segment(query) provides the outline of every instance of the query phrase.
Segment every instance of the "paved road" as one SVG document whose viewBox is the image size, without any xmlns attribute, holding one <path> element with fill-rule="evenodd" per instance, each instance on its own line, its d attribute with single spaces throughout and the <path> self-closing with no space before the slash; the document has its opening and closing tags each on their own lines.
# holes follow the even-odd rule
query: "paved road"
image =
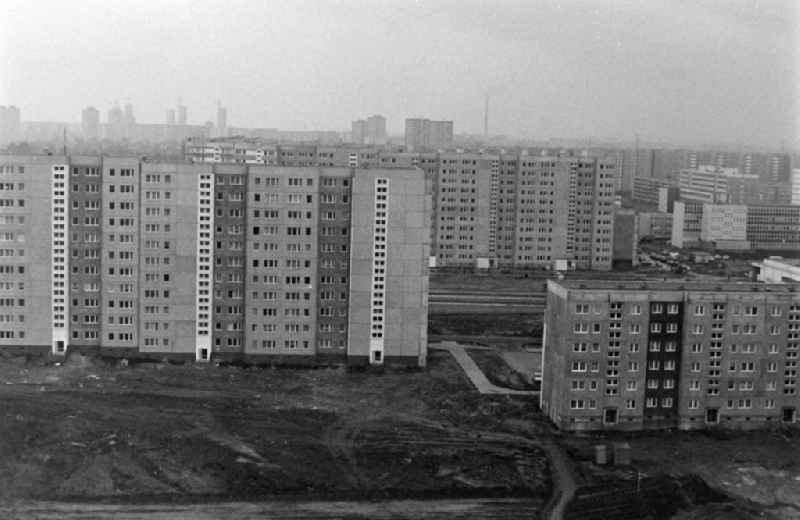
<svg viewBox="0 0 800 520">
<path fill-rule="evenodd" d="M 468 354 L 463 346 L 451 341 L 447 341 L 436 345 L 429 345 L 429 348 L 445 350 L 449 351 L 454 358 L 459 364 L 467 376 L 476 388 L 481 394 L 495 394 L 539 396 L 539 391 L 533 391 L 517 390 L 500 387 L 492 384 L 474 361 Z"/>
</svg>

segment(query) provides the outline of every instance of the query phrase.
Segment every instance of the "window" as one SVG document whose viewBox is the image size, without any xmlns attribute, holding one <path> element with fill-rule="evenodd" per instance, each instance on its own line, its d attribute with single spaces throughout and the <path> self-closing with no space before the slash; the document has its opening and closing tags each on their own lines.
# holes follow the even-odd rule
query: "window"
<svg viewBox="0 0 800 520">
<path fill-rule="evenodd" d="M 641 313 L 641 305 L 637 304 L 633 304 L 631 307 L 631 314 L 634 315 L 640 315 Z"/>
<path fill-rule="evenodd" d="M 651 333 L 660 333 L 662 330 L 662 324 L 660 323 L 654 322 L 656 323 L 651 323 L 650 330 Z"/>
<path fill-rule="evenodd" d="M 668 304 L 667 309 L 668 314 L 678 314 L 679 307 L 678 304 Z"/>
<path fill-rule="evenodd" d="M 573 346 L 573 352 L 587 352 L 588 348 L 588 344 L 586 343 L 574 343 Z"/>
<path fill-rule="evenodd" d="M 582 304 L 580 303 L 575 305 L 575 313 L 578 314 L 587 314 L 589 311 L 589 305 L 587 304 Z"/>
<path fill-rule="evenodd" d="M 705 315 L 705 306 L 703 305 L 696 305 L 694 309 L 694 315 L 697 316 L 701 316 Z"/>
<path fill-rule="evenodd" d="M 676 323 L 668 323 L 666 328 L 666 332 L 672 334 L 676 334 L 678 331 L 678 324 Z"/>
<path fill-rule="evenodd" d="M 661 304 L 652 304 L 651 307 L 651 314 L 659 314 L 663 313 L 663 305 Z"/>
<path fill-rule="evenodd" d="M 587 363 L 584 361 L 574 361 L 572 364 L 572 372 L 586 372 L 587 368 Z"/>
<path fill-rule="evenodd" d="M 573 332 L 577 334 L 587 334 L 589 331 L 589 327 L 587 323 L 575 323 L 573 327 Z"/>
</svg>

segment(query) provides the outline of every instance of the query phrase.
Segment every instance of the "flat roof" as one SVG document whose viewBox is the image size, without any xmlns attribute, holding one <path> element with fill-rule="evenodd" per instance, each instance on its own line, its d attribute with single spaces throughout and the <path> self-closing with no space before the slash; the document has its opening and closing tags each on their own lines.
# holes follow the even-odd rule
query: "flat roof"
<svg viewBox="0 0 800 520">
<path fill-rule="evenodd" d="M 782 264 L 787 266 L 796 267 L 800 267 L 800 258 L 766 258 L 761 262 L 769 262 L 775 264 Z"/>
<path fill-rule="evenodd" d="M 796 293 L 800 294 L 800 283 L 783 283 L 777 284 L 758 282 L 701 281 L 688 279 L 680 280 L 673 280 L 651 279 L 653 280 L 629 281 L 601 280 L 551 280 L 547 282 L 571 290 L 597 290 L 620 291 L 681 291 L 704 292 L 743 292 Z"/>
</svg>

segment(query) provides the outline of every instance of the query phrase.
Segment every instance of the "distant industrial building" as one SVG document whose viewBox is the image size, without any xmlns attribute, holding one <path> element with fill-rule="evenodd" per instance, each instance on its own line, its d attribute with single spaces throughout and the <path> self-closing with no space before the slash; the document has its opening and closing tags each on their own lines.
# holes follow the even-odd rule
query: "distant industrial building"
<svg viewBox="0 0 800 520">
<path fill-rule="evenodd" d="M 695 202 L 675 202 L 673 214 L 672 235 L 671 241 L 673 246 L 682 248 L 703 243 L 719 249 L 753 249 L 778 251 L 783 250 L 800 250 L 800 206 L 711 204 Z"/>
<path fill-rule="evenodd" d="M 800 205 L 800 169 L 793 169 L 791 176 L 791 205 Z"/>
<path fill-rule="evenodd" d="M 240 359 L 255 362 L 382 364 L 424 365 L 427 345 L 427 266 L 430 244 L 430 190 L 420 169 L 339 168 L 145 162 L 133 158 L 0 156 L 0 215 L 0 272 L 4 273 L 0 289 L 0 349 L 60 355 L 72 350 L 124 357 L 170 358 L 203 361 Z"/>
<path fill-rule="evenodd" d="M 797 377 L 800 352 L 800 286 L 784 284 L 660 281 L 617 282 L 607 281 L 552 281 L 548 282 L 547 305 L 544 319 L 541 409 L 559 428 L 569 431 L 620 429 L 625 430 L 677 428 L 686 430 L 714 427 L 749 429 L 796 423 L 799 402 Z"/>
<path fill-rule="evenodd" d="M 739 205 L 703 204 L 703 209 L 701 220 L 700 240 L 705 243 L 710 244 L 716 249 L 725 250 L 744 250 L 749 249 L 750 245 L 747 239 L 747 206 Z"/>
</svg>

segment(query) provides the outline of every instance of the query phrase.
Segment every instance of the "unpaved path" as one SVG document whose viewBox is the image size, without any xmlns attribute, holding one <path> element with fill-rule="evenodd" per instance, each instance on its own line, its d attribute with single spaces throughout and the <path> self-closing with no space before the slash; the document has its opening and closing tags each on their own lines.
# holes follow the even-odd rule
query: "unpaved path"
<svg viewBox="0 0 800 520">
<path fill-rule="evenodd" d="M 459 364 L 471 382 L 481 394 L 494 394 L 539 396 L 539 391 L 525 390 L 517 390 L 500 387 L 492 384 L 467 352 L 464 346 L 454 342 L 447 341 L 436 345 L 428 345 L 432 349 L 439 349 L 449 351 L 453 357 Z"/>
<path fill-rule="evenodd" d="M 550 459 L 553 481 L 553 497 L 545 510 L 548 512 L 547 518 L 550 520 L 562 520 L 566 506 L 573 497 L 576 491 L 577 487 L 576 483 L 571 473 L 568 460 L 562 449 L 554 443 L 550 442 L 546 442 L 539 445 L 547 454 L 549 461 Z"/>
</svg>

